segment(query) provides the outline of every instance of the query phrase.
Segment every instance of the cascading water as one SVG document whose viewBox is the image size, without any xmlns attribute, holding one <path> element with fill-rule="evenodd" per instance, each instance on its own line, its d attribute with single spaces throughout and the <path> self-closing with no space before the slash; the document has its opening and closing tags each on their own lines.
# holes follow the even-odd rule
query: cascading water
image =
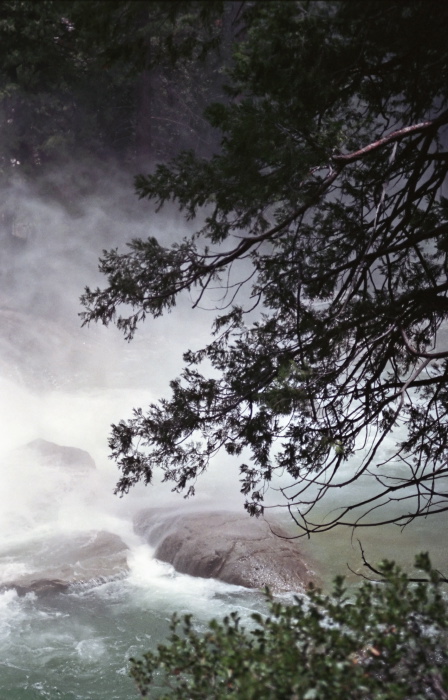
<svg viewBox="0 0 448 700">
<path fill-rule="evenodd" d="M 128 660 L 165 638 L 172 612 L 192 612 L 200 623 L 238 608 L 243 618 L 264 604 L 258 593 L 210 579 L 192 578 L 175 572 L 171 566 L 155 560 L 152 549 L 133 531 L 132 518 L 144 506 L 223 509 L 243 507 L 236 472 L 226 463 L 224 475 L 218 468 L 202 480 L 196 500 L 186 502 L 159 483 L 149 490 L 137 488 L 123 500 L 112 495 L 118 473 L 107 457 L 107 439 L 110 424 L 130 415 L 133 406 L 144 406 L 167 391 L 167 381 L 178 372 L 182 350 L 204 344 L 211 317 L 176 313 L 149 325 L 128 346 L 114 329 L 79 329 L 78 298 L 85 284 L 94 285 L 96 264 L 102 248 L 121 245 L 134 236 L 160 235 L 167 241 L 180 222 L 165 220 L 165 230 L 150 228 L 143 204 L 137 204 L 127 183 L 118 183 L 112 193 L 109 180 L 107 193 L 92 195 L 75 214 L 35 196 L 20 182 L 5 195 L 8 205 L 18 212 L 33 234 L 4 260 L 0 273 L 0 466 L 0 700 L 65 699 L 129 700 L 137 695 L 128 674 Z M 358 550 L 350 541 L 350 533 L 337 530 L 302 545 L 320 563 L 324 580 L 345 570 L 345 563 L 359 564 Z M 430 533 L 432 551 L 444 553 L 444 528 L 431 525 L 415 526 L 400 543 L 400 559 L 408 563 L 414 552 L 428 547 Z M 380 529 L 362 535 L 373 559 L 378 554 L 396 557 L 396 528 L 391 534 Z M 89 453 L 67 451 L 64 445 Z"/>
</svg>

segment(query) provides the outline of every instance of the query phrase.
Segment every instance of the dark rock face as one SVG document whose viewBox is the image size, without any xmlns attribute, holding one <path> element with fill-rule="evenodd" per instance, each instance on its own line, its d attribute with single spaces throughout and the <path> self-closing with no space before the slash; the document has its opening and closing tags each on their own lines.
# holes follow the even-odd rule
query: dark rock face
<svg viewBox="0 0 448 700">
<path fill-rule="evenodd" d="M 26 445 L 26 448 L 35 452 L 43 463 L 49 466 L 61 466 L 76 470 L 78 472 L 87 472 L 96 468 L 95 462 L 87 451 L 75 447 L 59 445 L 42 439 L 36 439 Z"/>
<path fill-rule="evenodd" d="M 137 533 L 144 536 L 155 549 L 155 556 L 162 561 L 171 563 L 177 571 L 195 576 L 218 579 L 225 582 L 250 588 L 261 588 L 267 585 L 274 592 L 302 590 L 313 577 L 312 573 L 294 541 L 281 538 L 288 535 L 282 528 L 263 519 L 254 519 L 243 513 L 226 512 L 186 514 L 163 514 L 156 510 L 146 510 L 138 514 L 134 524 Z"/>
<path fill-rule="evenodd" d="M 84 584 L 93 585 L 125 575 L 128 571 L 127 558 L 128 547 L 116 534 L 100 531 L 93 531 L 66 536 L 60 536 L 30 543 L 29 565 L 34 569 L 33 573 L 23 574 L 13 581 L 5 581 L 0 586 L 0 590 L 15 588 L 20 596 L 32 592 L 40 596 L 45 596 L 66 591 L 72 584 Z M 10 559 L 14 559 L 14 552 L 5 552 Z"/>
</svg>

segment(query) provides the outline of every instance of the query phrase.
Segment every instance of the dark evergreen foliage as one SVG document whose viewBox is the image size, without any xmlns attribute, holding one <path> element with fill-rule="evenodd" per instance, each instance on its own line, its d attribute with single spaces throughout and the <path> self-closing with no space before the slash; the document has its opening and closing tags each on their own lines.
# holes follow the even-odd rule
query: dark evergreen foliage
<svg viewBox="0 0 448 700">
<path fill-rule="evenodd" d="M 177 204 L 190 221 L 199 214 L 206 218 L 194 235 L 166 248 L 154 239 L 131 241 L 128 252 L 105 251 L 100 268 L 108 280 L 104 289 L 86 290 L 84 321 L 115 322 L 129 340 L 147 315 L 158 316 L 174 306 L 180 292 L 196 290 L 196 305 L 213 285 L 223 287 L 227 307 L 214 320 L 214 339 L 202 351 L 186 353 L 184 375 L 172 382 L 172 396 L 114 426 L 109 446 L 123 473 L 116 490 L 122 495 L 138 481 L 150 483 L 154 469 L 161 469 L 176 490 L 193 493 L 196 480 L 221 448 L 237 458 L 248 447 L 252 460 L 241 463 L 242 487 L 250 514 L 262 513 L 264 492 L 275 474 L 287 474 L 283 496 L 303 533 L 325 530 L 341 523 L 351 526 L 394 521 L 403 525 L 414 518 L 446 510 L 448 374 L 445 322 L 448 310 L 448 201 L 446 197 L 448 110 L 448 9 L 440 2 L 416 0 L 409 2 L 245 2 L 238 17 L 243 27 L 227 72 L 226 100 L 208 106 L 206 117 L 222 135 L 220 152 L 205 160 L 186 150 L 150 175 L 136 177 L 138 196 Z M 338 492 L 370 475 L 377 481 L 377 489 L 357 498 L 348 488 L 345 506 L 321 523 L 312 509 L 334 489 Z M 396 453 L 379 467 L 381 445 L 400 428 Z M 204 376 L 198 368 L 205 359 L 214 367 L 211 377 Z M 392 501 L 398 508 L 381 512 Z"/>
</svg>

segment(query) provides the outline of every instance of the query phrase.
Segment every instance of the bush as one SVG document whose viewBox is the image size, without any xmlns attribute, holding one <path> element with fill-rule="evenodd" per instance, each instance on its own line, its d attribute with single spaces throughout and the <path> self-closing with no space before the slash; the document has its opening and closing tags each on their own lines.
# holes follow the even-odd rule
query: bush
<svg viewBox="0 0 448 700">
<path fill-rule="evenodd" d="M 242 627 L 237 613 L 233 612 L 221 622 L 212 619 L 205 633 L 195 631 L 192 616 L 173 617 L 169 642 L 144 655 L 142 660 L 131 659 L 131 673 L 142 696 L 215 700 L 232 696 L 242 700 L 284 699 L 297 700 L 345 700 L 362 698 L 379 700 L 418 699 L 448 699 L 447 605 L 440 588 L 441 575 L 431 567 L 428 555 L 423 554 L 416 558 L 416 566 L 425 572 L 425 578 L 412 579 L 392 562 L 383 562 L 379 569 L 383 578 L 380 582 L 365 581 L 353 594 L 347 594 L 342 577 L 335 578 L 332 596 L 325 595 L 319 590 L 310 589 L 309 596 L 295 597 L 292 605 L 276 602 L 267 590 L 269 615 L 252 614 L 253 626 L 248 631 Z"/>
</svg>

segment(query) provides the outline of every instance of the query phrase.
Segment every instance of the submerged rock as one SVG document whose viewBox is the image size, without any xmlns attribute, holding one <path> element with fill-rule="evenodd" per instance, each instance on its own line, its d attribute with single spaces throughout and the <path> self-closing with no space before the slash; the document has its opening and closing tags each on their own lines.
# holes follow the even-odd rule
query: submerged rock
<svg viewBox="0 0 448 700">
<path fill-rule="evenodd" d="M 34 593 L 40 597 L 51 595 L 57 593 L 66 592 L 70 584 L 64 581 L 56 579 L 37 579 L 39 580 L 32 581 L 27 585 L 14 584 L 10 586 L 6 586 L 3 588 L 10 588 L 12 587 L 16 589 L 18 595 L 22 597 L 30 593 Z"/>
<path fill-rule="evenodd" d="M 61 535 L 29 543 L 30 553 L 25 552 L 21 547 L 20 554 L 21 559 L 25 555 L 29 568 L 33 569 L 32 573 L 23 574 L 0 584 L 0 590 L 15 588 L 20 596 L 32 592 L 41 595 L 64 592 L 73 584 L 82 584 L 93 585 L 124 576 L 128 570 L 127 557 L 128 547 L 116 534 L 100 531 L 91 531 L 69 535 Z M 15 552 L 11 550 L 3 553 L 10 561 L 14 560 Z"/>
<path fill-rule="evenodd" d="M 285 538 L 289 535 L 278 525 L 261 518 L 255 519 L 243 513 L 227 512 L 204 512 L 192 514 L 165 514 L 153 509 L 148 509 L 139 513 L 134 522 L 136 532 L 145 537 L 150 544 L 155 547 L 155 556 L 162 561 L 172 564 L 178 572 L 206 578 L 215 578 L 228 583 L 253 588 L 269 587 L 273 592 L 296 591 L 302 590 L 313 577 L 313 573 L 301 554 L 296 542 Z"/>
</svg>

